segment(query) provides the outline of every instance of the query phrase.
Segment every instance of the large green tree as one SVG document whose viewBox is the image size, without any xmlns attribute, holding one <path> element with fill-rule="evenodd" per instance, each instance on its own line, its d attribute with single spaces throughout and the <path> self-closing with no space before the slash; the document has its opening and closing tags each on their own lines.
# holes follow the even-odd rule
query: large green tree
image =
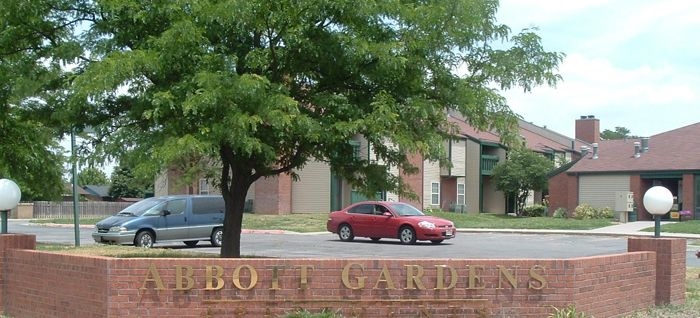
<svg viewBox="0 0 700 318">
<path fill-rule="evenodd" d="M 47 199 L 58 199 L 63 191 L 62 180 L 64 157 L 58 141 L 64 132 L 58 120 L 52 118 L 55 109 L 64 91 L 63 86 L 63 67 L 65 63 L 74 59 L 81 50 L 72 37 L 72 27 L 76 26 L 80 18 L 77 10 L 81 6 L 75 1 L 44 0 L 38 1 L 12 0 L 3 0 L 0 12 L 0 115 L 0 177 L 12 179 L 17 182 L 22 192 L 22 200 Z"/>
<path fill-rule="evenodd" d="M 547 175 L 554 167 L 554 162 L 541 154 L 527 149 L 514 149 L 508 153 L 508 159 L 501 162 L 494 168 L 493 175 L 496 185 L 497 190 L 504 192 L 505 195 L 515 198 L 518 214 L 522 212 L 527 199 L 531 191 L 540 191 L 546 188 L 548 179 Z"/>
<path fill-rule="evenodd" d="M 76 69 L 71 107 L 66 109 L 76 121 L 96 128 L 96 152 L 118 156 L 127 150 L 146 172 L 170 165 L 173 158 L 213 158 L 220 169 L 217 180 L 226 203 L 222 257 L 240 257 L 241 226 L 246 194 L 254 181 L 287 173 L 296 179 L 296 172 L 312 159 L 328 163 L 334 172 L 369 195 L 381 190 L 408 194 L 412 193 L 399 177 L 390 173 L 384 164 L 400 168 L 403 173 L 417 173 L 408 156 L 419 153 L 425 159 L 446 161 L 443 139 L 456 132 L 447 122 L 447 111 L 460 112 L 474 127 L 497 130 L 507 139 L 512 136 L 518 121 L 498 90 L 519 87 L 527 91 L 537 84 L 553 85 L 561 78 L 554 72 L 563 55 L 543 50 L 539 37 L 528 29 L 516 34 L 494 19 L 499 3 L 493 0 L 383 1 L 357 0 L 226 0 L 170 1 L 94 0 L 93 19 L 82 34 L 88 55 Z M 354 155 L 350 139 L 361 137 L 368 141 L 382 164 Z"/>
</svg>

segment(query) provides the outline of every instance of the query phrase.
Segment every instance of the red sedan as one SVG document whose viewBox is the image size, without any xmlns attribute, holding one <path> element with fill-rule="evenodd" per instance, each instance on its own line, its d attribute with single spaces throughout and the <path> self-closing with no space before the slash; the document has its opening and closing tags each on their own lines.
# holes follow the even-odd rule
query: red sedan
<svg viewBox="0 0 700 318">
<path fill-rule="evenodd" d="M 356 237 L 369 237 L 373 241 L 377 241 L 383 238 L 397 238 L 404 244 L 413 244 L 418 240 L 427 240 L 437 245 L 446 239 L 454 238 L 456 232 L 453 222 L 440 218 L 426 215 L 411 205 L 400 202 L 366 201 L 353 204 L 340 211 L 331 212 L 327 222 L 327 230 L 338 235 L 341 241 L 351 241 Z"/>
</svg>

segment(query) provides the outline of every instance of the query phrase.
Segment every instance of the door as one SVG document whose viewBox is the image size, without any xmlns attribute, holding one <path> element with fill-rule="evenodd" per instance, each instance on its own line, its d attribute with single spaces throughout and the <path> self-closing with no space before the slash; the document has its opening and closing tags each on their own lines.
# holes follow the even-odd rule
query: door
<svg viewBox="0 0 700 318">
<path fill-rule="evenodd" d="M 215 196 L 213 197 L 196 197 L 192 198 L 192 203 L 191 214 L 188 219 L 189 231 L 188 236 L 192 239 L 205 239 L 210 237 L 214 228 L 223 225 L 224 214 L 225 210 L 225 204 L 222 196 Z"/>
<path fill-rule="evenodd" d="M 187 200 L 184 198 L 180 199 L 175 199 L 164 202 L 162 208 L 160 209 L 161 213 L 161 227 L 156 230 L 156 240 L 180 240 L 189 237 L 188 224 L 187 216 L 185 213 L 187 206 Z"/>
</svg>

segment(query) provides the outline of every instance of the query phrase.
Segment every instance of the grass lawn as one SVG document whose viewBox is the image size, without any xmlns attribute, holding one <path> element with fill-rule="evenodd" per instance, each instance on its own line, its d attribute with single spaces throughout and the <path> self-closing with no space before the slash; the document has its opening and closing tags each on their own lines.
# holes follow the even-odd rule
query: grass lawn
<svg viewBox="0 0 700 318">
<path fill-rule="evenodd" d="M 428 214 L 452 220 L 457 228 L 469 228 L 496 229 L 501 228 L 524 229 L 557 229 L 580 230 L 594 229 L 614 224 L 613 219 L 602 219 L 586 220 L 566 219 L 547 217 L 517 217 L 499 214 L 500 215 L 484 213 L 474 214 L 445 212 L 435 211 Z M 243 220 L 243 229 L 280 230 L 308 233 L 309 232 L 324 232 L 327 218 L 327 213 L 298 213 L 286 215 L 262 215 L 245 213 Z M 73 224 L 73 219 L 44 219 L 31 221 L 37 223 L 48 223 Z M 93 225 L 100 219 L 81 219 L 80 224 L 85 225 Z"/>
</svg>

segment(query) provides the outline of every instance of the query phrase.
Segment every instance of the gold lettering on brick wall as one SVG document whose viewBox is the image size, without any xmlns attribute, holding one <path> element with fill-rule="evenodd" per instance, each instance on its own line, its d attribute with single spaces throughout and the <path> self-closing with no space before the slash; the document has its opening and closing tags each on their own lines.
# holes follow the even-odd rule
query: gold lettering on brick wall
<svg viewBox="0 0 700 318">
<path fill-rule="evenodd" d="M 193 270 L 193 266 L 187 266 L 175 265 L 176 273 L 176 290 L 189 290 L 194 287 Z M 183 280 L 188 283 L 183 287 Z M 186 271 L 183 273 L 183 269 Z"/>
<path fill-rule="evenodd" d="M 424 272 L 423 267 L 419 265 L 403 265 L 406 269 L 406 289 L 416 289 L 414 282 L 418 290 L 424 290 L 425 288 L 423 284 L 422 279 Z M 415 273 L 413 272 L 415 268 Z"/>
<path fill-rule="evenodd" d="M 544 275 L 546 271 L 544 267 L 539 265 L 535 265 L 530 269 L 529 274 L 531 279 L 528 283 L 528 288 L 531 289 L 540 290 L 546 288 L 547 284 L 547 281 L 543 275 Z"/>
<path fill-rule="evenodd" d="M 359 267 L 360 274 L 364 272 L 364 265 L 357 263 L 349 263 L 343 268 L 342 275 L 342 280 L 343 284 L 346 288 L 353 289 L 360 289 L 364 288 L 364 284 L 366 277 L 364 276 L 360 276 L 356 277 L 356 281 L 351 283 L 350 278 L 350 271 L 352 267 Z"/>
<path fill-rule="evenodd" d="M 458 279 L 458 274 L 455 268 L 447 265 L 435 265 L 436 271 L 436 285 L 435 290 L 447 290 L 452 289 L 456 286 Z M 444 270 L 445 268 L 449 269 L 450 273 L 450 283 L 446 286 L 444 286 L 445 280 L 445 275 Z"/>
<path fill-rule="evenodd" d="M 299 265 L 300 271 L 300 285 L 299 289 L 307 289 L 308 287 L 308 276 L 309 270 L 313 270 L 315 266 L 307 265 Z"/>
<path fill-rule="evenodd" d="M 340 276 L 342 287 L 354 290 L 360 290 L 369 287 L 376 290 L 426 290 L 426 283 L 435 281 L 432 290 L 451 290 L 455 288 L 464 288 L 472 290 L 479 290 L 488 288 L 505 289 L 527 288 L 533 290 L 541 290 L 547 288 L 546 268 L 540 265 L 534 265 L 527 269 L 527 275 L 516 266 L 510 268 L 500 265 L 488 269 L 483 265 L 468 265 L 459 270 L 449 265 L 437 264 L 427 269 L 422 265 L 414 264 L 398 265 L 403 267 L 403 274 L 399 268 L 389 268 L 387 264 L 381 264 L 381 270 L 371 269 L 372 276 L 367 276 L 365 264 L 357 262 L 349 262 L 343 266 Z M 190 265 L 174 265 L 173 277 L 169 277 L 168 285 L 174 290 L 184 291 L 194 289 L 198 280 L 204 280 L 204 291 L 215 291 L 224 289 L 228 283 L 233 285 L 229 287 L 245 291 L 259 287 L 259 270 L 248 264 L 243 264 L 228 270 L 218 265 L 203 265 L 204 275 L 195 275 L 196 268 Z M 291 289 L 290 283 L 302 291 L 314 284 L 314 276 L 315 266 L 310 264 L 294 265 L 298 284 L 288 279 L 280 280 L 280 272 L 290 269 L 283 265 L 269 265 L 262 268 L 270 276 L 269 290 Z M 158 290 L 168 289 L 158 269 L 154 264 L 150 264 L 145 272 L 140 289 L 154 288 Z M 328 270 L 324 270 L 321 275 L 324 282 L 329 275 Z M 528 276 L 521 280 L 519 276 Z M 404 286 L 397 286 L 397 282 L 401 285 L 405 282 Z"/>
<path fill-rule="evenodd" d="M 258 278 L 257 271 L 252 266 L 248 265 L 242 265 L 237 267 L 236 267 L 234 271 L 232 280 L 235 287 L 242 290 L 249 290 L 255 287 L 257 283 Z M 240 277 L 241 269 L 246 269 L 249 273 L 249 282 L 248 286 L 244 286 L 241 284 Z"/>
<path fill-rule="evenodd" d="M 146 289 L 147 287 L 146 286 L 148 282 L 153 282 L 156 286 L 156 290 L 164 290 L 165 288 L 161 279 L 159 273 L 154 264 L 150 264 L 143 282 L 141 289 Z"/>
<path fill-rule="evenodd" d="M 498 265 L 497 267 L 499 271 L 498 288 L 500 289 L 504 289 L 503 285 L 504 279 L 508 282 L 511 288 L 517 288 L 517 273 L 513 273 L 503 266 L 502 265 Z M 517 266 L 514 267 L 514 272 L 517 272 Z"/>
<path fill-rule="evenodd" d="M 390 290 L 394 290 L 396 289 L 388 267 L 385 265 L 383 265 L 379 276 L 373 288 L 374 289 L 380 289 L 379 285 L 380 283 L 384 283 L 385 284 L 385 288 L 384 289 Z"/>
<path fill-rule="evenodd" d="M 205 277 L 206 285 L 205 290 L 219 290 L 224 287 L 223 272 L 223 267 L 216 265 L 214 266 L 206 266 Z M 216 285 L 214 285 L 214 280 L 216 281 Z M 214 269 L 216 271 L 214 274 Z"/>
<path fill-rule="evenodd" d="M 468 270 L 468 289 L 484 289 L 485 287 L 480 275 L 484 271 L 485 267 L 482 265 L 470 265 L 472 266 L 467 266 Z"/>
</svg>

